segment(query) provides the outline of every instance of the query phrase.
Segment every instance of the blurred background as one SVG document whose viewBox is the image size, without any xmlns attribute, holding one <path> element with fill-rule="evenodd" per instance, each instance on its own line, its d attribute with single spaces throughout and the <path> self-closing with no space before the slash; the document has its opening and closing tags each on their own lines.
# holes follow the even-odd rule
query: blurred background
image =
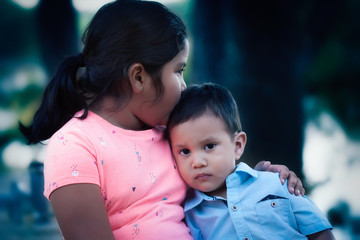
<svg viewBox="0 0 360 240">
<path fill-rule="evenodd" d="M 216 82 L 229 88 L 238 102 L 243 127 L 248 136 L 248 142 L 242 160 L 253 166 L 260 160 L 269 160 L 274 164 L 285 164 L 301 178 L 306 188 L 307 194 L 319 207 L 334 225 L 333 231 L 337 239 L 360 239 L 360 122 L 360 1 L 355 0 L 251 1 L 224 0 L 220 1 L 190 0 L 166 0 L 162 2 L 181 17 L 187 25 L 190 43 L 190 57 L 185 73 L 186 83 Z M 18 120 L 28 126 L 39 104 L 45 86 L 56 70 L 59 63 L 63 57 L 77 54 L 82 50 L 81 35 L 94 14 L 108 0 L 1 0 L 0 5 L 0 239 L 62 239 L 55 219 L 47 200 L 42 196 L 43 187 L 42 164 L 44 157 L 44 145 L 28 146 L 18 130 Z"/>
</svg>

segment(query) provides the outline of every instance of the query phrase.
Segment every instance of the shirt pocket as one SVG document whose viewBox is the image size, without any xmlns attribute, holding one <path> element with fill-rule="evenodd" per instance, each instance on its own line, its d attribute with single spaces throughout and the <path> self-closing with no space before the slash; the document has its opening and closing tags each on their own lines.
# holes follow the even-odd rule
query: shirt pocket
<svg viewBox="0 0 360 240">
<path fill-rule="evenodd" d="M 273 195 L 269 195 L 256 203 L 255 208 L 258 216 L 258 220 L 264 232 L 264 236 L 271 236 L 271 239 L 292 239 L 294 235 L 298 232 L 291 226 L 294 221 L 292 212 L 291 207 L 290 200 L 284 197 Z"/>
</svg>

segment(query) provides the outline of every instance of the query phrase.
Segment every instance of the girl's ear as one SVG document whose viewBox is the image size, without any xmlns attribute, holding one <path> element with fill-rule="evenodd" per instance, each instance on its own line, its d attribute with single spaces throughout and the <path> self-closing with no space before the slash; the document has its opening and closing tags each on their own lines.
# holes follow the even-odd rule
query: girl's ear
<svg viewBox="0 0 360 240">
<path fill-rule="evenodd" d="M 244 151 L 247 139 L 246 133 L 242 131 L 238 133 L 237 133 L 234 138 L 235 150 L 235 156 L 236 160 L 239 160 L 242 155 Z"/>
<path fill-rule="evenodd" d="M 142 64 L 138 63 L 132 64 L 129 70 L 129 77 L 132 87 L 134 93 L 139 93 L 143 90 L 145 81 L 147 80 L 149 76 L 145 70 Z"/>
</svg>

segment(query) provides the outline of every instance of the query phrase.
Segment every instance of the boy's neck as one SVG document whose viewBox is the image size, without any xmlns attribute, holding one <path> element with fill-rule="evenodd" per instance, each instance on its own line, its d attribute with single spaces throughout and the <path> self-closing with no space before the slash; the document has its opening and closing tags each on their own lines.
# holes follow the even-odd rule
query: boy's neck
<svg viewBox="0 0 360 240">
<path fill-rule="evenodd" d="M 225 188 L 221 187 L 221 189 L 218 189 L 214 191 L 210 192 L 202 192 L 205 194 L 212 197 L 221 197 L 225 199 L 227 199 L 227 196 L 226 185 Z"/>
<path fill-rule="evenodd" d="M 227 199 L 227 194 L 226 179 L 225 180 L 224 185 L 219 188 L 211 192 L 203 193 L 205 194 L 212 197 L 221 197 L 225 199 Z M 237 166 L 235 166 L 234 170 L 227 176 L 229 176 L 233 173 L 235 172 Z"/>
</svg>

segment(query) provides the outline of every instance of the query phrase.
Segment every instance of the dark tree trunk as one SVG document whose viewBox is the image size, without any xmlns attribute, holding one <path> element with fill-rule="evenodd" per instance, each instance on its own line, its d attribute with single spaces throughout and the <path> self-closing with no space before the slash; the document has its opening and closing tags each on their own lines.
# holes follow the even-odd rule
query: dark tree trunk
<svg viewBox="0 0 360 240">
<path fill-rule="evenodd" d="M 295 2 L 283 1 L 280 5 L 270 1 L 203 1 L 199 0 L 195 2 L 191 30 L 194 40 L 193 51 L 193 74 L 191 78 L 194 82 L 206 82 L 210 81 L 219 83 L 230 89 L 238 103 L 243 128 L 248 136 L 248 140 L 244 155 L 241 160 L 253 166 L 260 160 L 269 160 L 273 163 L 285 164 L 301 178 L 303 134 L 302 126 L 303 122 L 301 103 L 302 92 L 298 71 L 300 45 L 301 41 L 296 20 L 297 16 Z"/>
<path fill-rule="evenodd" d="M 41 0 L 37 10 L 37 20 L 40 51 L 47 71 L 50 76 L 53 76 L 56 71 L 59 64 L 64 57 L 70 55 L 79 53 L 78 47 L 76 21 L 76 15 L 71 0 Z"/>
</svg>

